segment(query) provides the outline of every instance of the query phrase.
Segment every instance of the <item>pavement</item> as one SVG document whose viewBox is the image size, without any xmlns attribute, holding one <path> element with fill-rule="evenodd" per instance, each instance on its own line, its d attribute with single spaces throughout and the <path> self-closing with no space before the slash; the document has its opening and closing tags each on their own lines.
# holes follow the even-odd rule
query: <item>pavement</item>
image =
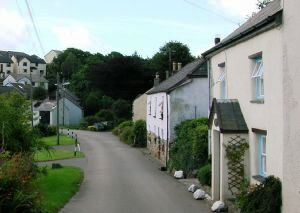
<svg viewBox="0 0 300 213">
<path fill-rule="evenodd" d="M 86 158 L 55 161 L 65 165 L 70 165 L 82 167 L 85 173 L 85 177 L 78 193 L 65 206 L 60 212 L 65 213 L 153 213 L 208 213 L 211 205 L 206 201 L 194 200 L 192 194 L 188 192 L 186 186 L 166 173 L 160 170 L 160 164 L 153 160 L 142 151 L 131 147 L 120 142 L 118 138 L 113 135 L 109 132 L 100 132 L 76 131 L 79 139 L 82 151 L 86 154 Z"/>
</svg>

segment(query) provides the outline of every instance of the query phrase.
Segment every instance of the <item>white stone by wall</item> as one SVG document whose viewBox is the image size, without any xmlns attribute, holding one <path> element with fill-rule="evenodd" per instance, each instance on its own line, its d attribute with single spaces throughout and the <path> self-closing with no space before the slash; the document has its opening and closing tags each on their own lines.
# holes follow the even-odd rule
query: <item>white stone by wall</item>
<svg viewBox="0 0 300 213">
<path fill-rule="evenodd" d="M 147 117 L 147 96 L 146 94 L 142 94 L 142 95 L 135 99 L 133 103 L 133 121 L 139 120 L 141 119 L 146 121 Z"/>
<path fill-rule="evenodd" d="M 209 105 L 209 91 L 208 78 L 193 78 L 191 82 L 178 88 L 177 88 L 170 93 L 170 136 L 171 142 L 175 137 L 175 129 L 174 131 L 175 126 L 185 120 L 203 117 L 208 117 Z"/>
<path fill-rule="evenodd" d="M 299 11 L 300 5 L 300 1 L 296 0 L 284 0 L 283 5 L 284 9 L 283 14 L 283 60 L 283 101 L 284 99 L 283 108 L 283 115 L 284 119 L 283 128 L 283 161 L 283 213 L 296 212 L 300 210 L 300 159 L 299 155 L 300 151 L 300 143 L 299 139 L 300 131 L 300 74 L 299 70 L 300 66 L 299 54 L 300 44 L 300 28 L 299 30 L 300 22 L 300 15 Z"/>
<path fill-rule="evenodd" d="M 282 162 L 283 158 L 282 154 L 284 138 L 283 137 L 283 93 L 282 80 L 283 76 L 282 71 L 282 41 L 281 37 L 282 33 L 281 28 L 277 28 L 264 33 L 244 42 L 230 48 L 218 54 L 211 59 L 211 74 L 213 82 L 216 82 L 220 74 L 220 69 L 217 65 L 225 61 L 227 73 L 226 79 L 227 83 L 227 97 L 230 99 L 238 99 L 245 119 L 249 129 L 250 159 L 250 176 L 257 175 L 258 171 L 257 153 L 258 145 L 257 136 L 250 130 L 253 128 L 267 130 L 267 175 L 274 175 L 278 177 L 283 178 Z M 247 57 L 262 51 L 264 70 L 264 89 L 265 93 L 264 104 L 249 103 L 253 98 L 253 88 L 251 76 L 254 65 L 253 61 Z M 212 96 L 216 98 L 220 98 L 220 83 L 212 85 Z M 255 180 L 251 179 L 252 183 Z"/>
</svg>

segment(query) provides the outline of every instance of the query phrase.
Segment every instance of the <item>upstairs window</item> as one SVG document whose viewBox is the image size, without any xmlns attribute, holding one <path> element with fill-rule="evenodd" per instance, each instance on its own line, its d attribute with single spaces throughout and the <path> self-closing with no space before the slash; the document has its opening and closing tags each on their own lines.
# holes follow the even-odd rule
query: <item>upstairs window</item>
<svg viewBox="0 0 300 213">
<path fill-rule="evenodd" d="M 151 115 L 151 99 L 148 103 L 148 115 Z"/>
<path fill-rule="evenodd" d="M 44 70 L 40 70 L 40 75 L 43 75 L 44 74 Z"/>
<path fill-rule="evenodd" d="M 254 59 L 255 65 L 252 74 L 252 78 L 254 82 L 254 90 L 255 98 L 258 99 L 264 99 L 264 73 L 262 57 L 256 57 L 258 58 Z"/>
<path fill-rule="evenodd" d="M 162 96 L 162 100 L 159 105 L 159 117 L 162 121 L 163 119 L 163 115 L 164 117 L 163 113 L 164 101 L 163 103 L 163 98 Z"/>
<path fill-rule="evenodd" d="M 23 62 L 23 66 L 27 66 L 27 62 Z"/>
<path fill-rule="evenodd" d="M 219 77 L 217 81 L 217 83 L 220 83 L 220 98 L 222 99 L 226 99 L 226 72 L 225 63 L 222 63 L 218 65 L 220 68 L 220 73 Z"/>
<path fill-rule="evenodd" d="M 263 177 L 266 177 L 267 173 L 267 161 L 266 144 L 266 136 L 264 135 L 258 135 L 259 154 L 258 158 L 259 166 L 258 164 L 259 171 L 259 175 Z"/>
<path fill-rule="evenodd" d="M 154 109 L 154 113 L 153 117 L 156 117 L 157 107 L 157 97 L 155 97 L 155 102 Z"/>
</svg>

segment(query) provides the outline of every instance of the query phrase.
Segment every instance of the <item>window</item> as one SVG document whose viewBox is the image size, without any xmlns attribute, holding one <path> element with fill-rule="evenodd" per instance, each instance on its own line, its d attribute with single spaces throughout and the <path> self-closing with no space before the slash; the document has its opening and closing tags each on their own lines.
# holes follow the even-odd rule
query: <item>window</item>
<svg viewBox="0 0 300 213">
<path fill-rule="evenodd" d="M 32 82 L 32 86 L 35 86 L 35 82 Z"/>
<path fill-rule="evenodd" d="M 148 103 L 148 115 L 151 115 L 151 98 L 150 101 Z"/>
<path fill-rule="evenodd" d="M 27 66 L 27 62 L 23 62 L 23 66 Z"/>
<path fill-rule="evenodd" d="M 155 97 L 155 104 L 154 109 L 154 113 L 153 117 L 156 117 L 157 107 L 157 97 Z"/>
<path fill-rule="evenodd" d="M 254 90 L 255 98 L 258 99 L 264 99 L 264 75 L 263 62 L 261 57 L 257 57 L 257 58 L 253 60 L 255 60 L 255 64 L 254 69 L 252 73 L 252 78 L 254 82 Z"/>
<path fill-rule="evenodd" d="M 23 73 L 27 73 L 27 69 L 22 70 L 25 72 Z"/>
<path fill-rule="evenodd" d="M 159 117 L 162 121 L 163 119 L 163 109 L 164 105 L 163 98 L 162 96 L 162 100 L 159 105 Z"/>
<path fill-rule="evenodd" d="M 40 70 L 40 75 L 43 75 L 44 74 L 44 70 Z"/>
<path fill-rule="evenodd" d="M 220 71 L 221 71 L 220 75 L 217 81 L 217 83 L 220 83 L 220 97 L 221 99 L 225 99 L 226 97 L 226 74 L 225 63 L 221 68 L 220 66 Z"/>
<path fill-rule="evenodd" d="M 12 65 L 9 63 L 7 63 L 7 67 L 10 67 Z"/>
<path fill-rule="evenodd" d="M 258 165 L 259 171 L 259 175 L 265 177 L 267 172 L 267 161 L 266 144 L 266 136 L 264 135 L 258 135 L 259 151 L 258 150 L 259 156 L 259 167 Z"/>
<path fill-rule="evenodd" d="M 3 64 L 0 64 L 0 71 L 2 74 L 3 70 Z"/>
</svg>

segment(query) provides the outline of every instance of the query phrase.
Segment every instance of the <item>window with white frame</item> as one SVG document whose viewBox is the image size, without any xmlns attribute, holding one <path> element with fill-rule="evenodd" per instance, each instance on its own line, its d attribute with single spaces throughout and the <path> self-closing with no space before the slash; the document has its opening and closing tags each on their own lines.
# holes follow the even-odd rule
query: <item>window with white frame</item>
<svg viewBox="0 0 300 213">
<path fill-rule="evenodd" d="M 162 121 L 163 119 L 163 109 L 164 105 L 163 98 L 162 96 L 162 100 L 159 105 L 159 117 Z"/>
<path fill-rule="evenodd" d="M 151 98 L 148 103 L 148 115 L 151 115 Z"/>
<path fill-rule="evenodd" d="M 254 82 L 254 90 L 255 98 L 258 99 L 264 99 L 264 73 L 262 57 L 258 57 L 254 59 L 255 65 L 251 76 Z"/>
<path fill-rule="evenodd" d="M 217 81 L 217 83 L 220 83 L 220 97 L 221 99 L 225 99 L 226 97 L 226 71 L 225 64 L 222 64 L 222 66 L 220 66 L 220 73 L 219 77 Z"/>
<path fill-rule="evenodd" d="M 154 113 L 153 117 L 156 117 L 157 109 L 157 97 L 155 97 L 155 101 L 154 105 L 155 103 L 154 108 Z"/>
<path fill-rule="evenodd" d="M 258 164 L 259 171 L 259 175 L 265 177 L 267 173 L 267 161 L 266 144 L 266 135 L 260 135 L 259 133 L 258 138 L 258 159 L 259 157 L 258 161 L 259 165 Z"/>
</svg>

